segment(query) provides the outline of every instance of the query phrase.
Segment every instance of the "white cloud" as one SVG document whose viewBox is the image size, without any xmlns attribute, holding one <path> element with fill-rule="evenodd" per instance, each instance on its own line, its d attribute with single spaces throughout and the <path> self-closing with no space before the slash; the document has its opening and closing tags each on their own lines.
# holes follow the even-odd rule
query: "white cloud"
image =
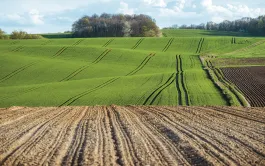
<svg viewBox="0 0 265 166">
<path fill-rule="evenodd" d="M 225 20 L 233 20 L 238 19 L 244 17 L 252 17 L 254 18 L 264 13 L 265 13 L 265 8 L 251 8 L 246 5 L 234 5 L 230 4 L 222 5 L 217 5 L 213 4 L 212 0 L 202 0 L 201 3 L 201 4 L 206 10 L 206 11 L 211 18 L 211 21 L 217 22 L 217 23 L 221 22 Z"/>
<path fill-rule="evenodd" d="M 175 11 L 180 12 L 182 11 L 185 5 L 186 1 L 184 0 L 177 0 L 176 5 L 174 7 Z"/>
<path fill-rule="evenodd" d="M 42 17 L 44 16 L 40 15 L 40 14 L 38 10 L 34 9 L 29 12 L 29 16 L 31 20 L 32 23 L 36 25 L 44 24 L 44 20 L 43 22 Z"/>
<path fill-rule="evenodd" d="M 125 14 L 130 14 L 130 15 L 134 14 L 134 10 L 136 10 L 128 7 L 130 6 L 126 3 L 122 1 L 120 3 L 120 9 L 119 7 L 118 12 Z"/>
<path fill-rule="evenodd" d="M 211 7 L 212 5 L 212 0 L 202 0 L 201 5 L 207 8 L 207 7 Z"/>
<path fill-rule="evenodd" d="M 142 1 L 146 4 L 145 5 L 156 7 L 166 7 L 167 5 L 165 1 L 163 0 L 144 0 Z"/>
</svg>

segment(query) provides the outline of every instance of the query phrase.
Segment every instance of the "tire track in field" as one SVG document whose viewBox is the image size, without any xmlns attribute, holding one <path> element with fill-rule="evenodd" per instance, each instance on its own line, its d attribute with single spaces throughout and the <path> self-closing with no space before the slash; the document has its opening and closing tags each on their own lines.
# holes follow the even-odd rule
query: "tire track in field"
<svg viewBox="0 0 265 166">
<path fill-rule="evenodd" d="M 138 155 L 141 156 L 141 163 L 143 163 L 143 165 L 177 165 L 175 164 L 184 165 L 188 165 L 188 162 L 184 159 L 180 153 L 170 142 L 165 139 L 162 134 L 155 130 L 153 126 L 149 124 L 148 120 L 147 120 L 142 116 L 141 115 L 142 111 L 134 106 L 129 106 L 128 108 L 124 108 L 124 111 L 119 110 L 120 113 L 123 114 L 124 119 L 128 122 L 128 126 L 131 130 L 132 134 L 133 133 L 137 132 L 137 136 L 136 134 L 132 135 L 132 140 L 134 140 L 134 144 L 136 145 Z M 154 158 L 151 161 L 150 158 Z"/>
<path fill-rule="evenodd" d="M 133 140 L 131 137 L 131 133 L 128 127 L 124 122 L 123 118 L 119 110 L 118 111 L 116 106 L 112 106 L 109 108 L 110 116 L 111 117 L 113 124 L 115 132 L 116 131 L 118 139 L 117 141 L 120 148 L 121 153 L 123 157 L 122 158 L 122 163 L 125 165 L 137 165 L 141 160 L 139 156 L 137 156 L 137 149 L 134 145 Z"/>
<path fill-rule="evenodd" d="M 11 51 L 12 52 L 17 52 L 23 49 L 24 48 L 26 47 L 24 46 L 20 46 L 16 48 Z"/>
<path fill-rule="evenodd" d="M 144 105 L 151 105 L 156 101 L 157 97 L 161 94 L 163 90 L 170 86 L 176 79 L 176 75 L 177 74 L 173 73 L 164 84 L 163 84 L 153 91 L 146 99 L 143 104 Z"/>
<path fill-rule="evenodd" d="M 86 110 L 84 114 L 80 120 L 76 121 L 77 122 L 73 131 L 71 138 L 72 138 L 70 143 L 68 140 L 69 144 L 68 147 L 65 151 L 64 155 L 61 155 L 59 162 L 55 163 L 58 165 L 89 165 L 92 163 L 86 163 L 86 159 L 90 156 L 93 154 L 88 152 L 87 151 L 87 146 L 90 146 L 90 149 L 96 145 L 91 145 L 91 138 L 96 139 L 98 138 L 92 136 L 97 134 L 94 132 L 96 131 L 92 131 L 93 127 L 93 125 L 95 122 L 97 118 L 96 118 L 98 114 L 96 111 L 88 109 L 86 106 L 85 110 Z M 60 151 L 57 152 L 60 154 Z"/>
<path fill-rule="evenodd" d="M 191 156 L 195 158 L 193 159 L 198 159 L 200 156 L 195 152 L 196 153 L 190 151 L 192 150 L 194 151 L 191 145 L 183 138 L 179 135 L 174 132 L 171 128 L 156 116 L 153 112 L 149 110 L 149 107 L 145 107 L 145 111 L 142 107 L 137 107 L 133 106 L 131 110 L 132 114 L 133 113 L 143 122 L 147 129 L 145 130 L 151 131 L 153 134 L 153 139 L 159 140 L 162 144 L 162 149 L 158 149 L 162 152 L 163 159 L 162 160 L 168 164 L 165 165 L 192 165 L 190 161 Z M 157 144 L 156 143 L 157 148 L 161 146 L 161 145 Z M 191 162 L 195 163 L 194 161 Z"/>
<path fill-rule="evenodd" d="M 182 115 L 186 114 L 185 110 L 181 110 L 173 111 L 169 109 L 165 108 L 166 109 L 159 109 L 153 108 L 152 111 L 153 111 L 165 122 L 170 126 L 174 127 L 176 127 L 171 130 L 175 131 L 180 134 L 184 140 L 188 141 L 190 145 L 194 145 L 193 146 L 195 150 L 195 154 L 197 150 L 197 155 L 201 156 L 199 155 L 207 156 L 207 158 L 203 158 L 202 160 L 199 160 L 199 162 L 204 161 L 203 163 L 199 163 L 199 165 L 204 165 L 208 161 L 212 163 L 218 163 L 222 165 L 229 165 L 233 163 L 234 165 L 239 164 L 234 160 L 228 154 L 224 153 L 223 149 L 220 149 L 218 145 L 219 141 L 215 139 L 211 140 L 213 139 L 207 134 L 210 131 L 204 131 L 204 132 L 199 129 L 197 129 L 201 126 L 196 127 L 195 125 L 194 127 L 193 119 L 195 115 L 193 115 L 189 112 L 188 115 L 192 115 L 192 116 L 193 117 L 188 116 L 188 117 Z M 191 155 L 190 162 L 196 162 L 196 157 L 195 159 L 193 155 Z M 205 151 L 201 151 L 201 149 L 205 149 Z M 191 123 L 193 124 L 191 127 L 190 124 Z M 184 121 L 180 120 L 183 119 Z M 217 144 L 215 143 L 218 142 Z"/>
<path fill-rule="evenodd" d="M 168 42 L 167 44 L 162 51 L 162 52 L 166 52 L 169 48 L 174 40 L 174 38 L 171 38 Z"/>
<path fill-rule="evenodd" d="M 198 45 L 196 53 L 200 53 L 201 52 L 204 41 L 204 38 L 201 38 Z"/>
<path fill-rule="evenodd" d="M 111 84 L 117 80 L 121 78 L 122 77 L 116 77 L 104 82 L 105 83 L 100 84 L 95 87 L 78 94 L 70 98 L 58 106 L 61 107 L 65 105 L 69 106 L 70 105 L 76 101 L 77 100 L 93 92 L 103 88 Z M 146 57 L 145 58 L 138 67 L 133 70 L 124 76 L 131 76 L 135 74 L 140 71 L 140 70 L 144 68 L 144 67 L 149 61 L 154 55 L 155 57 L 155 53 L 152 53 L 150 54 Z"/>
<path fill-rule="evenodd" d="M 155 53 L 152 53 L 147 56 L 146 57 L 137 68 L 127 74 L 126 75 L 126 76 L 130 76 L 135 74 L 139 71 L 144 67 L 145 67 L 145 66 L 150 60 L 150 59 L 156 55 Z"/>
<path fill-rule="evenodd" d="M 182 62 L 181 55 L 176 55 L 177 75 L 176 85 L 177 87 L 178 92 L 179 92 L 181 93 L 177 95 L 181 98 L 177 99 L 179 100 L 179 105 L 188 105 L 186 106 L 190 105 L 190 101 L 189 97 L 188 92 L 185 81 L 183 68 L 182 66 Z"/>
<path fill-rule="evenodd" d="M 198 136 L 202 137 L 201 140 L 206 140 L 213 145 L 214 149 L 218 150 L 220 155 L 225 162 L 226 160 L 226 165 L 231 165 L 232 163 L 235 165 L 246 165 L 250 164 L 244 158 L 253 159 L 246 154 L 247 152 L 250 156 L 255 157 L 255 155 L 264 156 L 264 154 L 260 154 L 260 152 L 254 152 L 257 154 L 253 154 L 253 149 L 244 143 L 241 141 L 247 142 L 251 139 L 248 138 L 244 141 L 245 133 L 243 131 L 243 135 L 239 134 L 243 127 L 238 128 L 233 131 L 234 126 L 235 125 L 231 124 L 231 118 L 228 116 L 224 116 L 218 112 L 218 110 L 209 109 L 210 108 L 193 108 L 190 113 L 182 112 L 178 112 L 182 115 L 186 115 L 182 118 L 189 120 L 189 123 L 188 121 L 182 124 L 183 127 L 187 127 L 188 130 L 195 131 L 199 134 Z M 251 144 L 252 145 L 256 144 L 253 141 Z M 205 120 L 209 122 L 205 124 Z M 229 110 L 233 113 L 235 111 Z M 200 116 L 204 114 L 207 116 Z M 233 146 L 230 145 L 232 141 Z M 177 121 L 175 118 L 173 121 Z M 197 122 L 200 125 L 196 125 Z M 260 149 L 257 146 L 256 149 Z M 233 121 L 238 121 L 237 120 L 232 120 Z M 192 133 L 195 134 L 195 132 Z M 237 139 L 240 138 L 240 140 Z"/>
<path fill-rule="evenodd" d="M 88 90 L 78 94 L 70 98 L 66 101 L 60 105 L 58 106 L 61 107 L 65 105 L 69 106 L 70 105 L 76 101 L 77 100 L 93 92 L 103 88 L 111 84 L 120 78 L 121 77 L 116 77 L 118 78 L 113 78 L 101 84 L 100 84 L 97 86 Z"/>
<path fill-rule="evenodd" d="M 236 39 L 237 38 L 233 37 L 231 43 L 232 44 L 236 44 Z"/>
<path fill-rule="evenodd" d="M 114 41 L 114 39 L 111 39 L 107 41 L 102 47 L 106 47 Z"/>
<path fill-rule="evenodd" d="M 71 140 L 75 140 L 73 132 L 69 131 L 73 126 L 77 126 L 79 129 L 79 124 L 84 121 L 85 118 L 87 118 L 87 115 L 90 115 L 87 107 L 82 108 L 81 106 L 80 110 L 72 110 L 76 113 L 72 116 L 69 116 L 69 119 L 64 119 L 64 125 L 62 125 L 60 132 L 55 137 L 55 139 L 53 143 L 52 142 L 52 147 L 47 148 L 49 149 L 48 152 L 45 153 L 45 155 L 40 162 L 41 164 L 39 165 L 57 165 L 62 164 L 63 158 L 66 153 L 65 146 L 69 141 L 69 137 L 73 139 Z M 87 136 L 86 133 L 85 136 Z M 83 146 L 82 146 L 83 148 L 85 147 Z"/>
<path fill-rule="evenodd" d="M 132 47 L 133 51 L 135 49 L 143 42 L 144 38 L 142 38 L 138 40 L 136 44 Z"/>
<path fill-rule="evenodd" d="M 61 80 L 60 81 L 60 82 L 67 81 L 73 78 L 80 73 L 92 65 L 99 63 L 103 58 L 111 52 L 111 49 L 106 49 L 101 55 L 97 57 L 97 59 L 92 62 L 93 63 L 85 66 L 83 66 L 81 67 L 76 70 Z"/>
<path fill-rule="evenodd" d="M 20 73 L 34 65 L 38 63 L 39 62 L 33 62 L 31 63 L 30 63 L 19 68 L 13 71 L 0 79 L 0 83 L 5 81 Z"/>
<path fill-rule="evenodd" d="M 54 58 L 59 56 L 70 47 L 63 46 L 65 47 L 63 47 L 55 53 L 52 57 Z"/>
<path fill-rule="evenodd" d="M 81 39 L 77 41 L 71 46 L 77 46 L 78 45 L 86 39 Z"/>
<path fill-rule="evenodd" d="M 58 138 L 62 139 L 61 138 L 61 133 L 66 131 L 65 127 L 64 129 L 65 124 L 69 124 L 71 118 L 76 118 L 77 112 L 78 111 L 74 111 L 70 108 L 71 109 L 67 108 L 68 109 L 64 109 L 60 115 L 50 119 L 49 121 L 41 125 L 31 136 L 28 140 L 19 147 L 16 151 L 12 152 L 13 153 L 14 153 L 15 158 L 10 158 L 8 162 L 13 164 L 11 165 L 18 165 L 24 160 L 22 159 L 28 157 L 26 156 L 30 156 L 25 163 L 29 163 L 32 161 L 36 161 L 40 163 L 43 161 L 41 161 L 47 154 L 48 153 L 43 153 L 43 151 L 50 152 L 48 151 L 53 150 L 53 147 L 58 145 L 56 144 Z M 40 146 L 44 147 L 41 149 L 37 148 Z M 54 139 L 54 135 L 55 137 L 57 139 Z M 53 142 L 50 141 L 52 140 Z"/>
<path fill-rule="evenodd" d="M 51 121 L 61 117 L 61 116 L 65 114 L 65 110 L 58 111 L 52 111 L 53 109 L 50 110 L 53 112 L 48 111 L 47 113 L 47 109 L 43 109 L 42 111 L 41 109 L 39 114 L 37 110 L 35 113 L 38 113 L 37 116 L 32 125 L 27 126 L 25 126 L 30 128 L 25 128 L 23 132 L 21 130 L 21 134 L 16 135 L 17 133 L 8 140 L 5 144 L 3 145 L 8 146 L 12 147 L 10 148 L 6 151 L 2 157 L 0 164 L 2 166 L 5 162 L 12 163 L 16 160 L 16 158 L 26 150 L 31 148 L 33 146 L 33 142 L 35 145 L 39 139 L 40 140 L 41 139 L 41 135 L 47 130 L 47 126 L 49 126 Z M 29 119 L 33 119 L 33 114 L 17 124 L 13 124 L 21 127 L 17 127 L 17 128 L 21 128 L 26 121 L 27 124 Z M 17 146 L 12 146 L 15 140 L 19 142 Z M 7 147 L 5 148 L 2 146 L 3 149 L 7 149 Z M 40 121 L 38 123 L 37 119 L 38 120 Z M 55 113 L 55 115 L 52 114 Z M 29 141 L 33 140 L 32 141 L 32 142 Z"/>
<path fill-rule="evenodd" d="M 45 46 L 53 42 L 52 40 L 49 40 L 41 44 L 41 46 Z"/>
<path fill-rule="evenodd" d="M 38 62 L 33 62 L 24 66 L 23 66 L 19 68 L 7 75 L 0 79 L 0 82 L 2 82 L 8 79 L 9 79 L 14 76 L 18 74 L 28 68 L 40 62 L 41 61 L 36 61 Z M 52 57 L 53 58 L 54 58 L 60 55 L 66 50 L 70 47 L 64 47 L 62 48 L 55 53 Z M 16 52 L 24 48 L 24 46 L 21 46 L 17 48 L 11 51 Z M 74 42 L 73 46 L 76 46 L 81 43 L 84 39 L 80 39 L 82 40 L 78 40 L 75 44 Z"/>
<path fill-rule="evenodd" d="M 25 94 L 36 90 L 41 88 L 45 86 L 44 85 L 42 86 L 37 87 L 26 89 L 28 90 L 24 90 L 19 92 L 15 95 L 9 96 L 2 98 L 1 99 L 1 100 L 5 100 L 10 98 L 17 97 L 19 95 Z"/>
</svg>

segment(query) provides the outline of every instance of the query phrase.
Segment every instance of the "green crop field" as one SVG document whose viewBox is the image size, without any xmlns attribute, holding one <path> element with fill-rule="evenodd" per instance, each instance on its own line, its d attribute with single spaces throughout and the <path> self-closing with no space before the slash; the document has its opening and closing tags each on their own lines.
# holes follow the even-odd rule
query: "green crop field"
<svg viewBox="0 0 265 166">
<path fill-rule="evenodd" d="M 197 37 L 216 37 L 220 36 L 233 37 L 237 36 L 238 37 L 247 37 L 251 36 L 250 34 L 241 32 L 233 32 L 219 31 L 211 30 L 213 31 L 203 30 L 185 29 L 163 29 L 162 32 L 164 37 L 192 37 L 190 36 Z"/>
<path fill-rule="evenodd" d="M 191 31 L 187 30 L 183 36 L 176 36 L 160 38 L 118 38 L 56 39 L 26 40 L 0 40 L 0 107 L 6 107 L 15 105 L 30 106 L 56 106 L 79 105 L 173 105 L 231 105 L 222 92 L 211 78 L 200 58 L 201 57 L 209 58 L 214 63 L 223 62 L 230 59 L 249 57 L 263 57 L 264 43 L 262 38 L 244 37 L 229 37 L 229 35 L 215 37 L 211 37 L 196 35 L 191 35 Z M 175 31 L 175 36 L 179 33 Z"/>
</svg>

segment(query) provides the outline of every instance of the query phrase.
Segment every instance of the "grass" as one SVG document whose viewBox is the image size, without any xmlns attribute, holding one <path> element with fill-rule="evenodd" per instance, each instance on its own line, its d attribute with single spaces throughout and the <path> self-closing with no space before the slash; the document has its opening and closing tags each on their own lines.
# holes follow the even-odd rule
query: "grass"
<svg viewBox="0 0 265 166">
<path fill-rule="evenodd" d="M 209 37 L 232 36 L 243 37 L 247 37 L 251 36 L 250 34 L 241 32 L 232 32 L 220 31 L 210 30 L 212 31 L 206 30 L 202 30 L 184 29 L 162 29 L 163 36 L 166 37 L 192 37 L 190 36 L 199 37 Z"/>
<path fill-rule="evenodd" d="M 121 38 L 59 39 L 25 40 L 0 40 L 0 107 L 8 107 L 13 105 L 32 106 L 52 106 L 75 105 L 109 105 L 113 104 L 122 105 L 221 105 L 227 105 L 227 100 L 223 97 L 222 93 L 211 80 L 204 69 L 199 59 L 199 55 L 208 56 L 218 60 L 218 57 L 239 56 L 242 49 L 248 49 L 249 52 L 258 52 L 258 48 L 262 49 L 262 44 L 256 46 L 252 46 L 263 39 L 255 38 L 236 38 L 236 44 L 232 41 L 233 37 L 200 37 L 196 35 L 186 37 L 146 38 Z M 176 55 L 180 57 L 177 62 Z"/>
</svg>

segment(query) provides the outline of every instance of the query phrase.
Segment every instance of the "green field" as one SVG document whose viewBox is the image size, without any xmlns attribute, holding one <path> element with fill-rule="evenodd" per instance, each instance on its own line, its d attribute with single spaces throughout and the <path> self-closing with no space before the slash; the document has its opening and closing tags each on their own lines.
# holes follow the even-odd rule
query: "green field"
<svg viewBox="0 0 265 166">
<path fill-rule="evenodd" d="M 162 29 L 162 33 L 164 37 L 221 37 L 219 36 L 228 37 L 250 37 L 251 35 L 247 33 L 239 32 L 234 32 L 220 31 L 210 30 L 212 31 L 207 30 L 203 30 L 185 29 Z"/>
<path fill-rule="evenodd" d="M 255 46 L 256 43 L 260 42 L 265 39 L 248 37 L 246 38 L 236 38 L 235 44 L 232 37 L 198 37 L 186 37 L 142 38 L 121 38 L 59 39 L 25 40 L 0 40 L 0 107 L 6 107 L 14 105 L 33 106 L 53 106 L 76 105 L 171 105 L 229 105 L 229 102 L 210 78 L 208 74 L 200 60 L 200 55 L 206 57 L 214 57 L 213 59 L 220 59 L 251 56 L 262 56 L 262 44 Z M 242 49 L 248 49 L 241 54 Z M 250 53 L 257 53 L 254 55 Z"/>
</svg>

